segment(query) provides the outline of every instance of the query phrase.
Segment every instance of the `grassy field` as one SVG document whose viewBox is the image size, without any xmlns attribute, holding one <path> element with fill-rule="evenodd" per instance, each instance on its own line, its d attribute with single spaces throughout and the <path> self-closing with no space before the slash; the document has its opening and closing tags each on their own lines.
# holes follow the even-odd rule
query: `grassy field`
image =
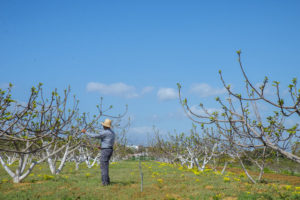
<svg viewBox="0 0 300 200">
<path fill-rule="evenodd" d="M 195 170 L 188 170 L 181 167 L 152 161 L 142 161 L 142 168 L 144 175 L 144 179 L 143 192 L 140 191 L 140 177 L 138 161 L 124 161 L 110 164 L 110 175 L 112 184 L 104 188 L 101 184 L 100 167 L 95 167 L 88 169 L 83 163 L 80 167 L 79 171 L 75 171 L 75 167 L 70 164 L 65 167 L 61 175 L 52 177 L 46 165 L 40 165 L 34 171 L 23 183 L 17 184 L 12 183 L 3 168 L 0 168 L 0 199 L 84 199 L 175 199 L 234 199 L 300 199 L 300 177 L 294 176 L 271 174 L 266 174 L 266 178 L 263 183 L 253 185 L 246 179 L 244 174 L 237 169 L 231 169 L 223 176 L 218 172 L 214 172 L 208 169 L 203 172 L 199 172 Z"/>
</svg>

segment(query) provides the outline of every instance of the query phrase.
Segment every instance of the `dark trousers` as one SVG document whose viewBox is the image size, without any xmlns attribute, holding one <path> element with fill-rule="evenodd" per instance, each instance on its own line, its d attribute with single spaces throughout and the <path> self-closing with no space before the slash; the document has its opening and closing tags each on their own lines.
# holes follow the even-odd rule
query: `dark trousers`
<svg viewBox="0 0 300 200">
<path fill-rule="evenodd" d="M 100 165 L 101 169 L 102 183 L 103 185 L 107 185 L 110 184 L 109 171 L 109 161 L 112 155 L 113 151 L 113 149 L 101 149 Z"/>
</svg>

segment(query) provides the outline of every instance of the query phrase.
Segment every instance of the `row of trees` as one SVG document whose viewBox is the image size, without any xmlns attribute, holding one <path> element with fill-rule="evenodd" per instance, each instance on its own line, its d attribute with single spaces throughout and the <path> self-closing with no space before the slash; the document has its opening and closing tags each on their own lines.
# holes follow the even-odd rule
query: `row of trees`
<svg viewBox="0 0 300 200">
<path fill-rule="evenodd" d="M 204 171 L 208 166 L 216 171 L 223 164 L 221 172 L 223 174 L 229 164 L 234 164 L 239 163 L 244 171 L 247 177 L 254 183 L 262 180 L 265 169 L 266 163 L 283 156 L 273 150 L 268 148 L 239 148 L 231 142 L 223 139 L 223 137 L 218 130 L 211 127 L 198 130 L 196 125 L 194 125 L 189 134 L 182 133 L 180 134 L 170 134 L 166 137 L 161 136 L 156 129 L 156 136 L 152 146 L 150 149 L 150 155 L 163 162 L 172 163 L 177 163 L 190 169 L 196 168 L 200 171 Z M 252 177 L 248 171 L 249 166 L 255 167 L 259 171 L 259 175 L 256 177 Z"/>
<path fill-rule="evenodd" d="M 181 85 L 178 83 L 179 96 L 180 102 L 187 116 L 195 123 L 199 124 L 202 128 L 213 125 L 216 130 L 217 136 L 213 134 L 207 134 L 210 138 L 214 140 L 222 146 L 224 152 L 231 157 L 237 158 L 251 181 L 255 183 L 255 181 L 247 171 L 243 162 L 242 157 L 247 157 L 251 162 L 256 164 L 260 170 L 260 174 L 257 180 L 260 180 L 264 170 L 266 158 L 270 152 L 277 152 L 294 161 L 300 164 L 299 148 L 299 124 L 295 122 L 292 126 L 288 126 L 286 122 L 288 119 L 295 118 L 299 121 L 300 113 L 300 91 L 297 87 L 297 79 L 294 78 L 288 88 L 289 98 L 283 98 L 280 91 L 279 82 L 274 81 L 272 85 L 275 91 L 275 98 L 267 98 L 265 93 L 268 83 L 268 79 L 266 76 L 260 86 L 256 87 L 249 79 L 245 71 L 241 61 L 241 51 L 237 51 L 239 65 L 245 82 L 245 94 L 235 93 L 229 85 L 225 81 L 220 70 L 220 78 L 227 91 L 227 99 L 222 99 L 218 97 L 216 99 L 220 106 L 220 112 L 209 112 L 202 103 L 199 105 L 203 111 L 201 115 L 194 112 L 189 105 L 187 99 L 181 96 Z M 267 116 L 259 110 L 258 103 L 265 103 L 272 107 L 273 113 Z M 247 152 L 257 152 L 253 157 Z"/>
<path fill-rule="evenodd" d="M 5 170 L 11 177 L 14 183 L 18 183 L 24 179 L 31 173 L 35 166 L 43 162 L 47 162 L 52 174 L 59 174 L 67 161 L 75 161 L 77 168 L 79 163 L 86 162 L 89 167 L 93 166 L 99 157 L 97 145 L 81 134 L 81 130 L 84 128 L 91 132 L 99 132 L 101 126 L 99 122 L 104 117 L 114 118 L 114 127 L 122 129 L 120 123 L 127 111 L 127 105 L 125 111 L 122 115 L 114 116 L 106 115 L 112 109 L 112 105 L 104 109 L 102 97 L 98 106 L 96 106 L 98 113 L 92 116 L 86 113 L 81 113 L 78 106 L 79 102 L 75 96 L 70 97 L 70 88 L 64 90 L 63 95 L 59 95 L 55 89 L 47 99 L 43 93 L 42 84 L 39 84 L 36 88 L 32 87 L 29 97 L 26 103 L 20 103 L 12 98 L 12 85 L 6 90 L 0 89 L 0 163 Z M 13 162 L 18 162 L 17 167 L 12 167 Z M 118 140 L 122 143 L 127 142 L 122 139 Z M 116 146 L 123 146 L 117 142 Z M 114 156 L 118 156 L 118 152 Z"/>
<path fill-rule="evenodd" d="M 172 163 L 179 163 L 183 166 L 187 166 L 190 170 L 195 167 L 200 171 L 202 171 L 206 168 L 207 164 L 213 162 L 215 169 L 217 166 L 217 161 L 225 152 L 223 146 L 219 142 L 219 141 L 210 137 L 209 134 L 214 134 L 214 129 L 208 129 L 204 130 L 202 134 L 197 130 L 197 126 L 193 125 L 190 134 L 180 133 L 182 134 L 169 134 L 167 138 L 161 136 L 158 129 L 154 128 L 155 137 L 152 146 L 150 150 L 151 155 L 163 162 Z"/>
<path fill-rule="evenodd" d="M 245 83 L 245 90 L 243 94 L 235 93 L 230 86 L 225 81 L 220 70 L 220 78 L 227 91 L 227 99 L 222 99 L 218 97 L 216 99 L 220 106 L 219 111 L 211 112 L 201 103 L 200 106 L 202 110 L 201 114 L 195 112 L 188 103 L 187 99 L 182 97 L 181 91 L 182 87 L 178 83 L 179 99 L 181 104 L 186 114 L 194 123 L 199 125 L 201 131 L 197 131 L 195 124 L 189 135 L 181 134 L 170 135 L 167 139 L 163 138 L 156 131 L 156 137 L 153 150 L 154 155 L 160 155 L 162 160 L 169 162 L 178 162 L 191 168 L 195 166 L 202 171 L 208 163 L 215 168 L 221 159 L 224 164 L 223 173 L 229 161 L 230 162 L 235 161 L 239 162 L 249 179 L 254 183 L 261 180 L 263 175 L 267 158 L 274 158 L 274 154 L 278 156 L 282 155 L 296 163 L 300 163 L 300 145 L 299 124 L 295 122 L 292 126 L 288 126 L 287 120 L 294 121 L 290 119 L 298 121 L 300 114 L 300 91 L 297 87 L 297 79 L 294 78 L 288 88 L 289 98 L 282 98 L 278 81 L 273 82 L 275 97 L 266 98 L 265 92 L 268 84 L 268 78 L 266 77 L 260 86 L 256 87 L 249 79 L 245 72 L 244 68 L 241 61 L 241 51 L 237 51 L 239 65 L 243 75 Z M 256 166 L 260 172 L 257 178 L 252 177 L 248 172 L 245 165 L 250 163 Z M 257 105 L 260 103 L 265 103 L 271 107 L 273 111 L 269 116 L 261 112 Z"/>
<path fill-rule="evenodd" d="M 289 98 L 282 98 L 280 91 L 279 82 L 274 81 L 273 86 L 275 90 L 275 98 L 267 98 L 265 94 L 269 78 L 265 78 L 261 85 L 257 87 L 250 81 L 244 70 L 241 60 L 241 52 L 237 51 L 238 60 L 245 82 L 245 90 L 243 94 L 235 93 L 225 81 L 220 70 L 220 78 L 227 91 L 227 99 L 215 98 L 220 106 L 219 112 L 210 112 L 203 104 L 199 105 L 203 111 L 201 115 L 192 110 L 186 98 L 181 97 L 181 84 L 178 84 L 179 100 L 186 114 L 194 123 L 190 134 L 174 134 L 165 139 L 159 134 L 158 129 L 154 128 L 155 140 L 147 150 L 153 156 L 165 162 L 176 163 L 203 171 L 209 163 L 215 170 L 220 163 L 224 163 L 223 174 L 229 162 L 238 162 L 249 179 L 254 183 L 262 179 L 267 159 L 282 155 L 296 163 L 300 163 L 300 154 L 299 127 L 298 123 L 288 126 L 286 122 L 291 119 L 299 120 L 300 112 L 300 91 L 297 87 L 297 78 L 293 79 L 288 88 Z M 97 143 L 89 140 L 80 133 L 83 128 L 91 132 L 99 132 L 100 122 L 103 117 L 114 118 L 114 127 L 118 129 L 117 141 L 114 148 L 114 154 L 112 160 L 119 160 L 127 156 L 131 151 L 127 146 L 126 134 L 130 125 L 130 119 L 122 126 L 120 125 L 127 111 L 127 106 L 123 114 L 116 116 L 106 115 L 113 107 L 104 108 L 102 97 L 97 107 L 97 114 L 91 116 L 86 113 L 81 113 L 79 109 L 79 102 L 75 96 L 70 97 L 70 88 L 66 89 L 61 96 L 55 89 L 47 99 L 44 94 L 40 83 L 36 88 L 32 87 L 28 100 L 21 104 L 11 97 L 12 84 L 5 90 L 0 90 L 0 162 L 2 166 L 11 177 L 15 183 L 22 181 L 31 173 L 35 166 L 46 161 L 52 174 L 60 174 L 67 161 L 74 162 L 77 170 L 80 163 L 85 162 L 89 168 L 99 162 L 99 152 Z M 274 109 L 268 117 L 258 109 L 258 103 L 265 103 Z M 257 167 L 260 173 L 258 177 L 253 177 L 248 173 L 246 165 L 250 163 Z M 12 163 L 17 163 L 17 167 L 12 167 Z"/>
</svg>

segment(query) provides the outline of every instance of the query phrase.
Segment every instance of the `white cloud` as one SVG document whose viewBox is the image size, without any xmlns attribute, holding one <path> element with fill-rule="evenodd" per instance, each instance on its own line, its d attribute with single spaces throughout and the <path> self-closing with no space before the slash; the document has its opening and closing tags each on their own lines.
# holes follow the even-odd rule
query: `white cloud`
<svg viewBox="0 0 300 200">
<path fill-rule="evenodd" d="M 157 114 L 153 114 L 151 118 L 153 121 L 159 121 L 159 116 Z"/>
<path fill-rule="evenodd" d="M 262 112 L 270 111 L 269 106 L 267 103 L 263 102 L 256 101 L 255 103 L 257 107 L 259 112 L 261 112 L 264 111 Z M 252 107 L 251 101 L 250 104 Z"/>
<path fill-rule="evenodd" d="M 226 90 L 225 88 L 219 89 L 221 88 L 214 88 L 209 85 L 205 83 L 198 83 L 200 84 L 195 84 L 190 88 L 190 92 L 199 95 L 201 97 L 205 97 L 217 95 L 223 94 L 227 91 Z"/>
<path fill-rule="evenodd" d="M 149 117 L 150 120 L 154 122 L 160 122 L 174 120 L 181 120 L 186 119 L 187 115 L 186 117 L 185 113 L 181 107 L 180 108 L 171 112 L 164 113 L 159 115 L 158 114 L 154 114 L 150 116 Z"/>
<path fill-rule="evenodd" d="M 153 127 L 147 126 L 138 126 L 136 127 L 131 127 L 128 133 L 127 134 L 128 143 L 130 144 L 141 145 L 139 144 L 145 145 L 149 145 L 149 142 L 151 142 L 153 138 Z"/>
<path fill-rule="evenodd" d="M 145 87 L 139 92 L 138 93 L 136 87 L 132 86 L 126 84 L 121 82 L 117 83 L 107 84 L 95 82 L 89 82 L 86 87 L 87 91 L 90 92 L 98 92 L 104 95 L 118 96 L 126 98 L 136 98 L 153 91 L 154 87 L 150 86 Z"/>
<path fill-rule="evenodd" d="M 149 86 L 145 87 L 144 87 L 141 92 L 142 95 L 148 93 L 152 92 L 154 88 L 155 87 Z"/>
<path fill-rule="evenodd" d="M 296 125 L 297 124 L 299 124 L 299 120 L 297 120 L 296 117 L 295 119 L 293 115 L 292 118 L 287 118 L 285 121 L 285 125 L 289 127 L 286 128 L 290 128 Z"/>
<path fill-rule="evenodd" d="M 23 101 L 17 101 L 16 104 L 19 105 L 24 106 L 24 107 L 28 105 L 28 103 Z"/>
<path fill-rule="evenodd" d="M 132 135 L 139 136 L 144 136 L 144 137 L 149 134 L 152 135 L 154 135 L 154 129 L 159 132 L 159 134 L 163 135 L 167 135 L 169 133 L 166 130 L 159 128 L 155 126 L 137 126 L 135 127 L 131 127 L 128 133 L 128 134 L 134 136 Z M 145 137 L 144 139 L 146 139 Z"/>
<path fill-rule="evenodd" d="M 191 107 L 191 111 L 197 115 L 201 115 L 203 116 L 207 115 L 202 108 L 196 105 L 194 105 Z M 221 113 L 222 111 L 221 109 L 215 108 L 206 108 L 207 112 L 210 114 L 214 113 L 212 112 L 217 112 Z"/>
<path fill-rule="evenodd" d="M 131 133 L 144 134 L 153 132 L 153 127 L 146 126 L 142 126 L 140 127 L 134 127 L 130 128 L 130 131 Z"/>
<path fill-rule="evenodd" d="M 136 89 L 134 86 L 130 86 L 126 84 L 119 82 L 121 83 L 106 84 L 94 82 L 91 82 L 87 84 L 87 88 L 86 86 L 88 92 L 98 92 L 105 95 L 119 96 L 127 98 L 134 98 L 139 96 L 137 92 L 136 93 Z"/>
<path fill-rule="evenodd" d="M 158 99 L 163 101 L 166 100 L 170 100 L 178 98 L 178 94 L 175 89 L 171 88 L 160 88 L 157 93 L 157 95 Z"/>
</svg>

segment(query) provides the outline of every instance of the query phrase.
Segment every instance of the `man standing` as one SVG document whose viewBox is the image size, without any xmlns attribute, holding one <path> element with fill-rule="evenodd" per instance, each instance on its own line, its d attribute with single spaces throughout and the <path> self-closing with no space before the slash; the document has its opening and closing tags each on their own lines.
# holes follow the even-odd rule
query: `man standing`
<svg viewBox="0 0 300 200">
<path fill-rule="evenodd" d="M 111 120 L 109 119 L 105 119 L 105 121 L 101 123 L 103 127 L 103 130 L 100 131 L 100 134 L 95 134 L 87 133 L 85 129 L 84 129 L 80 132 L 85 133 L 92 138 L 96 138 L 101 140 L 101 152 L 100 163 L 102 180 L 102 184 L 105 186 L 110 184 L 109 171 L 109 161 L 111 157 L 113 152 L 113 148 L 115 139 L 115 134 L 111 129 Z"/>
</svg>

